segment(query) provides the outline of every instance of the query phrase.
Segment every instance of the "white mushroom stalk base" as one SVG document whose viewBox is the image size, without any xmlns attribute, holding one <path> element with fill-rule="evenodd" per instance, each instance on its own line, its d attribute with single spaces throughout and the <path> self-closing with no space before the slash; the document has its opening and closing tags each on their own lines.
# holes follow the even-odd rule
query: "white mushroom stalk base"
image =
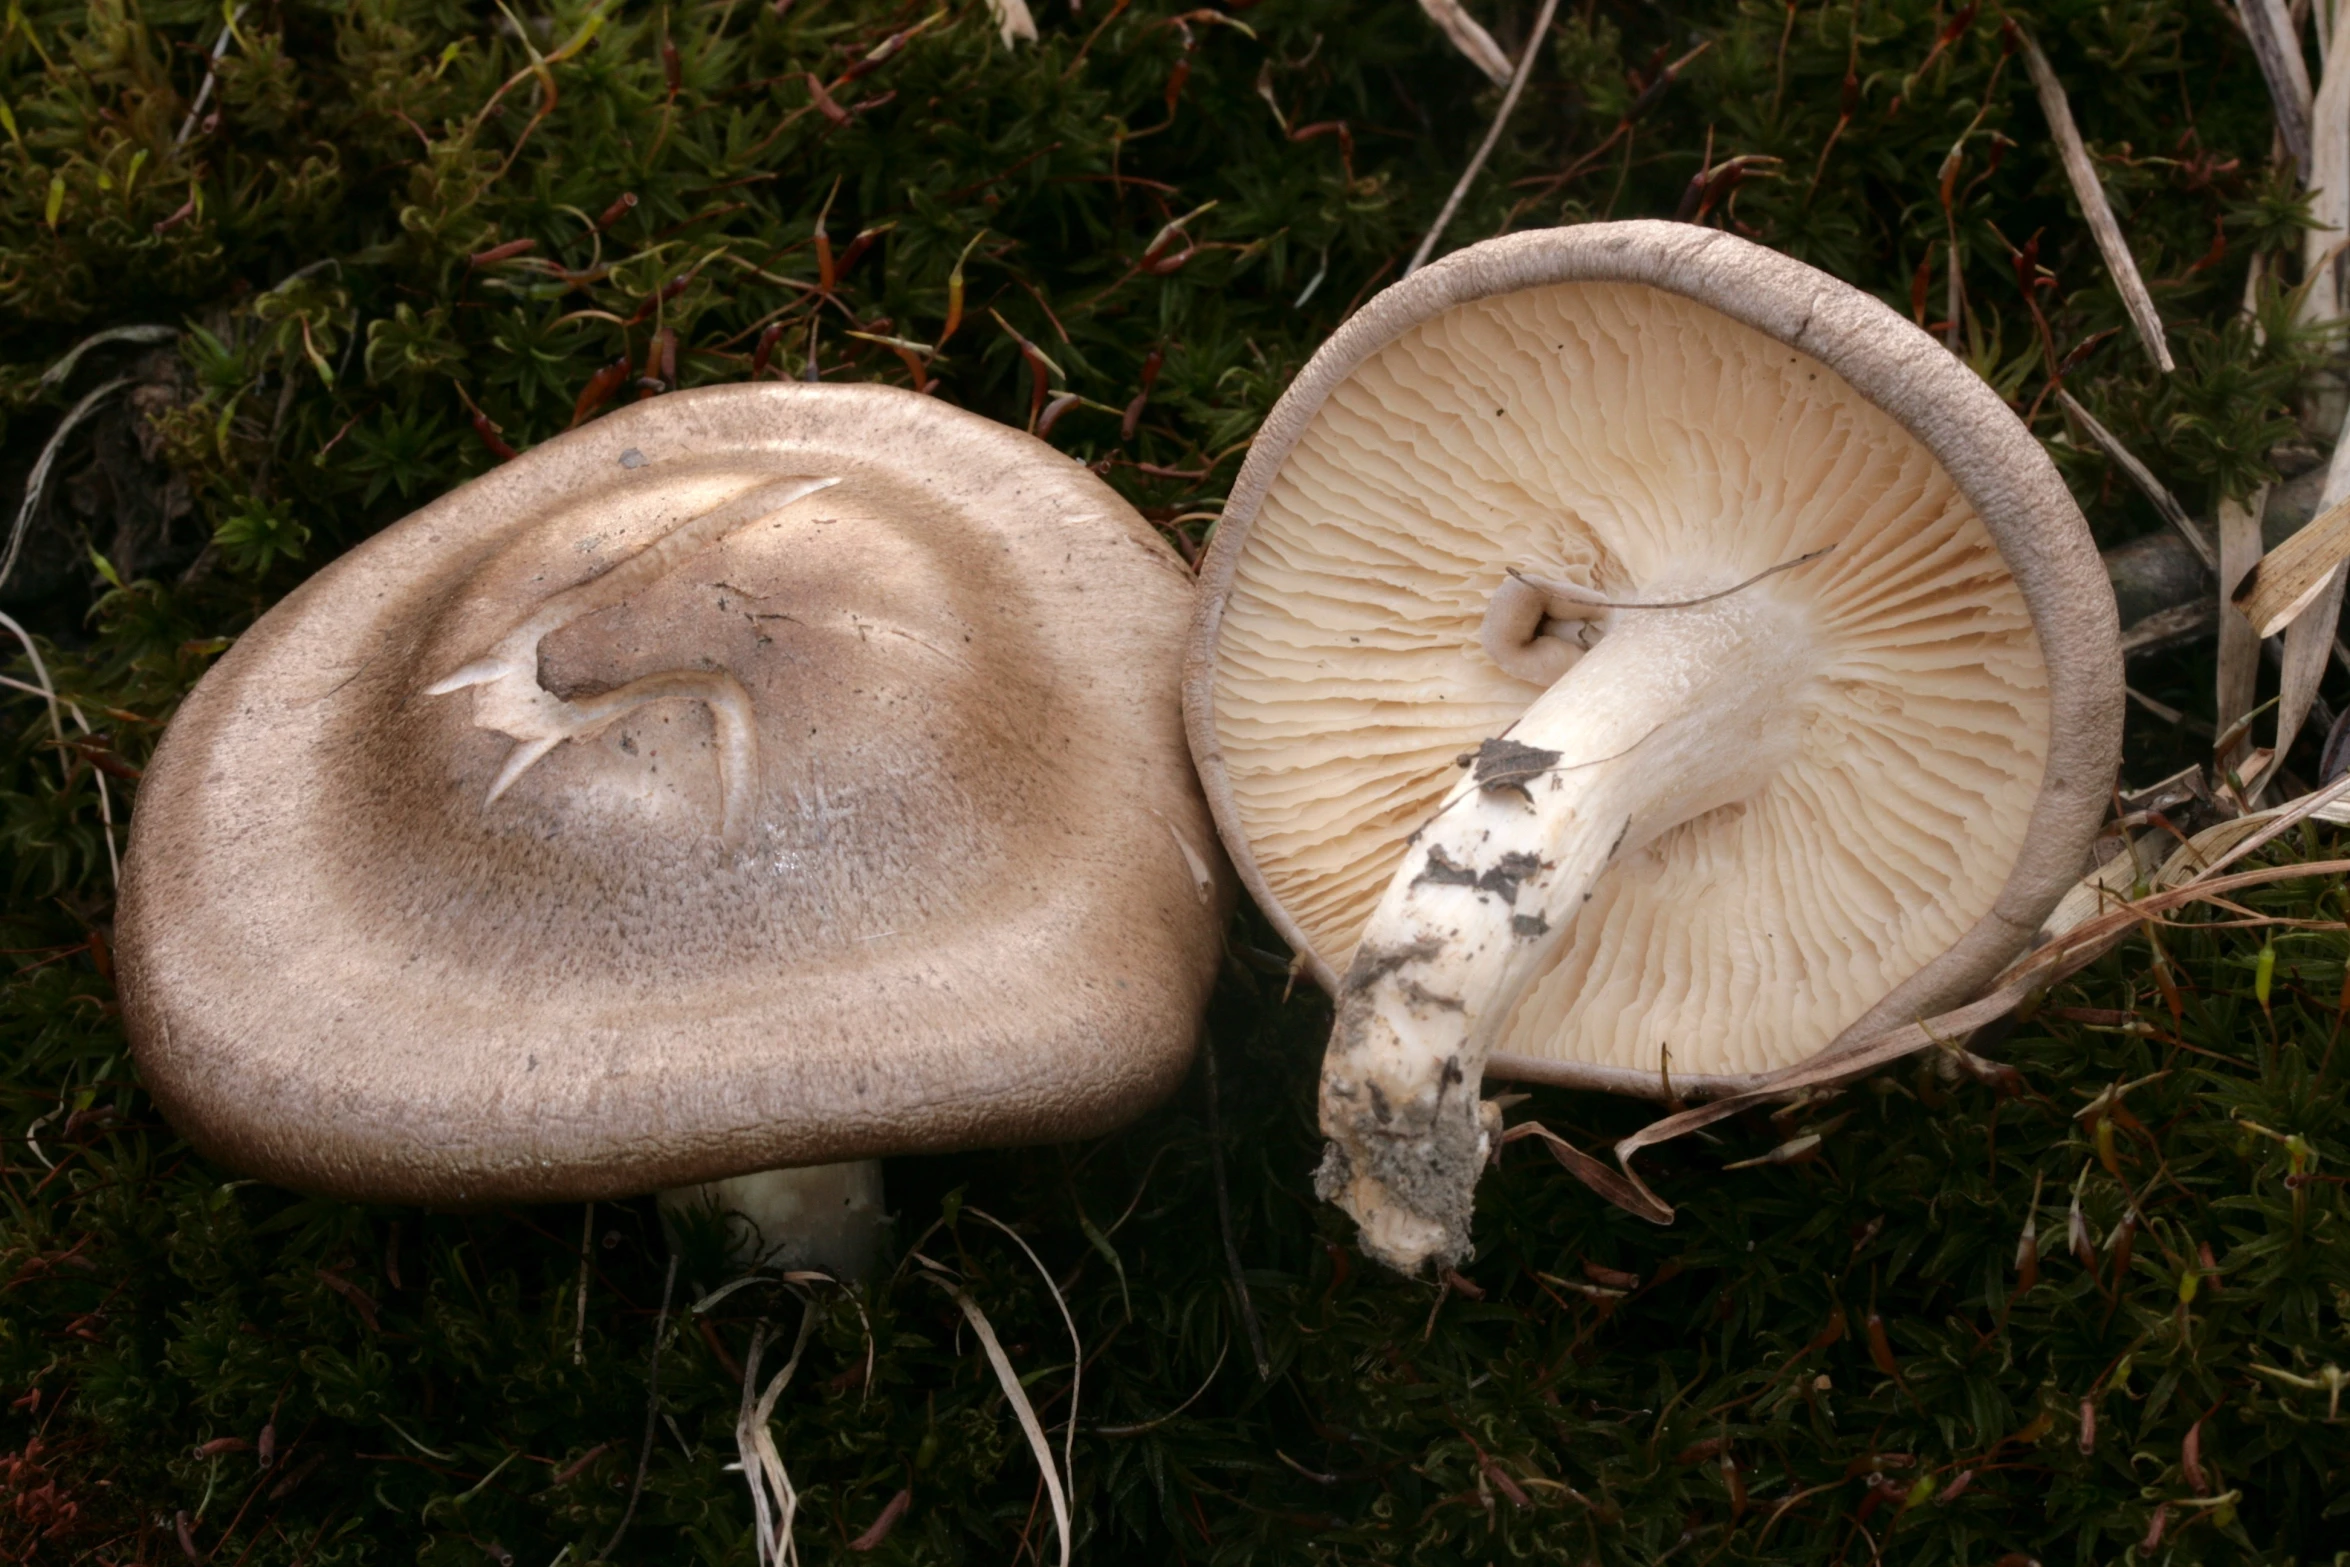
<svg viewBox="0 0 2350 1567">
<path fill-rule="evenodd" d="M 666 1212 L 709 1206 L 744 1219 L 757 1235 L 757 1257 L 789 1267 L 815 1269 L 848 1283 L 876 1273 L 889 1223 L 883 1204 L 882 1165 L 878 1159 L 774 1170 L 661 1192 L 659 1201 Z"/>
<path fill-rule="evenodd" d="M 1469 773 L 1417 834 L 1372 916 L 1341 986 L 1320 1089 L 1321 1126 L 1330 1140 L 1316 1189 L 1357 1219 L 1365 1252 L 1404 1273 L 1453 1265 L 1468 1255 L 1474 1187 L 1499 1131 L 1499 1111 L 1479 1099 L 1484 1061 L 1524 990 L 1541 974 L 1609 863 L 1689 820 L 1754 794 L 1796 753 L 1801 693 L 1817 672 L 1819 643 L 1806 609 L 1760 581 L 1707 602 L 1676 607 L 1594 609 L 1600 635 L 1505 733 L 1464 759 Z M 1642 583 L 1642 601 L 1675 603 L 1731 587 L 1725 580 Z"/>
</svg>

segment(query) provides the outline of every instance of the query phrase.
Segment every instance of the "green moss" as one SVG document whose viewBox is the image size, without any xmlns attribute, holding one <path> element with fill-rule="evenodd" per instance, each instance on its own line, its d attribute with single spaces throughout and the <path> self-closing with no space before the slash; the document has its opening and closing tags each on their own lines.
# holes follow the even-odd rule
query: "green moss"
<svg viewBox="0 0 2350 1567">
<path fill-rule="evenodd" d="M 224 18 L 211 4 L 23 2 L 0 25 L 0 483 L 12 497 L 67 407 L 129 377 L 66 442 L 1 605 L 28 623 L 90 733 L 10 687 L 0 777 L 8 961 L 0 1050 L 0 1551 L 29 1561 L 178 1561 L 238 1563 L 591 1561 L 630 1561 L 752 1561 L 748 1494 L 728 1463 L 751 1334 L 815 1332 L 775 1421 L 809 1560 L 834 1560 L 910 1490 L 874 1560 L 1002 1562 L 1055 1550 L 1033 1459 L 955 1303 L 915 1268 L 855 1299 L 767 1282 L 686 1311 L 736 1275 L 715 1232 L 689 1235 L 665 1315 L 666 1245 L 646 1204 L 447 1215 L 331 1204 L 236 1180 L 180 1144 L 136 1086 L 113 1007 L 108 840 L 171 708 L 231 637 L 307 570 L 472 473 L 622 399 L 762 373 L 908 381 L 1017 425 L 1073 393 L 1047 431 L 1195 550 L 1257 421 L 1316 342 L 1401 264 L 1465 162 L 1497 97 L 1403 0 L 1282 0 L 1216 13 L 1150 0 L 1045 9 L 1041 44 L 1006 51 L 981 7 L 740 3 L 501 12 L 402 0 L 247 5 L 191 120 Z M 1036 1271 L 978 1211 L 1019 1226 L 1064 1288 L 1086 1352 L 1075 1466 L 1078 1547 L 1089 1560 L 2064 1561 L 2322 1560 L 2350 1536 L 2350 1450 L 2324 1379 L 2350 1360 L 2341 930 L 2236 926 L 2204 911 L 2162 934 L 2173 1010 L 2140 943 L 2051 996 L 2002 1046 L 2017 1092 L 1897 1069 L 1780 1126 L 1751 1118 L 1652 1158 L 1681 1221 L 1662 1231 L 1607 1210 L 1524 1146 L 1483 1187 L 1472 1295 L 1377 1275 L 1307 1188 L 1322 1001 L 1284 993 L 1275 941 L 1244 919 L 1210 1025 L 1221 1078 L 1100 1144 L 892 1163 L 902 1235 L 963 1276 L 1056 1432 L 1072 1396 L 1068 1337 Z M 2298 246 L 2257 72 L 2224 8 L 2162 0 L 2017 12 L 2053 56 L 2170 325 L 2181 371 L 2154 373 L 2077 217 L 1997 15 L 1910 0 L 1745 5 L 1574 5 L 1453 239 L 1583 216 L 1684 215 L 1743 227 L 1939 323 L 1953 242 L 1964 262 L 1959 348 L 2035 422 L 2108 543 L 2157 525 L 2128 484 L 2062 435 L 2052 369 L 2195 507 L 2263 480 L 2313 351 L 2265 288 L 2266 347 L 2236 317 L 2251 256 Z M 1549 1092 L 1516 1111 L 1595 1143 L 1642 1123 L 1645 1106 Z M 2211 669 L 2192 653 L 2133 668 L 2140 685 L 2201 712 Z M 2247 898 L 2277 916 L 2339 921 L 2338 882 L 2309 879 Z M 2189 758 L 2192 739 L 2155 728 L 2132 736 L 2133 779 Z M 141 323 L 169 341 L 107 340 L 51 385 L 40 374 L 93 332 Z M 1826 1134 L 1813 1162 L 1723 1172 L 1810 1127 Z M 1478 6 L 1514 50 L 1533 7 Z M 2026 1222 L 2038 1225 L 2038 1281 L 2016 1272 Z M 1751 153 L 1743 182 L 1692 177 Z M 2088 1260 L 2066 1237 L 2077 1191 Z"/>
</svg>

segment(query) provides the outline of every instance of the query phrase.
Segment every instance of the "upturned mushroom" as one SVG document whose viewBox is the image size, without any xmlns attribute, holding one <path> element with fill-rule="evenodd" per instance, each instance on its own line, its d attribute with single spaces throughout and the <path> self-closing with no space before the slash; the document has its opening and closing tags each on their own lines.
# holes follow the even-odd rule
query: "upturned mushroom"
<svg viewBox="0 0 2350 1567">
<path fill-rule="evenodd" d="M 349 552 L 264 615 L 187 698 L 146 777 L 127 865 L 118 940 L 125 1015 L 145 1082 L 196 1147 L 239 1171 L 343 1198 L 451 1205 L 614 1198 L 754 1176 L 726 1193 L 797 1260 L 860 1272 L 880 1234 L 878 1156 L 1084 1137 L 1116 1126 L 1171 1090 L 1185 1069 L 1218 960 L 1226 883 L 1182 738 L 1177 686 L 1192 587 L 1182 562 L 1093 474 L 1026 435 L 911 393 L 876 387 L 769 385 L 677 393 L 613 414 L 494 470 Z"/>
<path fill-rule="evenodd" d="M 1251 449 L 1208 557 L 1185 694 L 1192 746 L 1240 876 L 1338 1005 L 1321 1084 L 1322 1192 L 1356 1217 L 1368 1252 L 1404 1271 L 1467 1254 L 1474 1185 L 1500 1121 L 1479 1090 L 1486 1074 L 1663 1097 L 1720 1094 L 1935 1012 L 1987 980 L 2082 872 L 2117 764 L 2123 699 L 2113 600 L 2083 518 L 2039 445 L 1988 386 L 1919 330 L 1873 299 L 1809 267 L 1717 231 L 1644 221 L 1535 232 L 1469 247 L 1386 291 L 1348 322 L 1289 387 Z"/>
</svg>

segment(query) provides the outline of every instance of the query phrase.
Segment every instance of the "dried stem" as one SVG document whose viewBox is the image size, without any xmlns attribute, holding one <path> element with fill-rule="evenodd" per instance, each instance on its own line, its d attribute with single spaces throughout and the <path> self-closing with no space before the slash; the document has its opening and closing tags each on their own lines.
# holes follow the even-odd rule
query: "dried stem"
<svg viewBox="0 0 2350 1567">
<path fill-rule="evenodd" d="M 1466 57 L 1496 85 L 1504 85 L 1512 79 L 1511 63 L 1488 31 L 1465 11 L 1459 0 L 1419 0 L 1423 10 Z"/>
<path fill-rule="evenodd" d="M 2074 121 L 2066 95 L 2044 54 L 2028 33 L 2022 36 L 2026 62 L 2069 180 L 2139 336 L 2160 369 L 2170 373 L 2175 367 L 2159 315 L 2138 271 Z"/>
<path fill-rule="evenodd" d="M 1406 267 L 1405 277 L 1418 270 L 1428 259 L 1491 154 L 1519 99 L 1541 47 L 1548 34 L 1559 0 L 1545 0 L 1519 62 L 1509 78 L 1507 90 L 1486 135 L 1448 197 L 1435 222 Z"/>
<path fill-rule="evenodd" d="M 2208 570 L 2217 575 L 2221 564 L 2217 548 L 2166 487 L 2107 429 L 2067 392 L 2058 392 L 2058 399 L 2063 408 L 2081 423 L 2086 433 L 2130 478 L 2180 534 Z"/>
<path fill-rule="evenodd" d="M 2345 569 L 2337 560 L 2284 632 L 2284 652 L 2280 681 L 2276 739 L 2268 776 L 2254 786 L 2254 796 L 2283 766 L 2285 756 L 2311 712 L 2334 641 L 2343 601 Z M 2338 436 L 2321 495 L 2319 523 L 2327 520 L 2325 514 L 2350 497 L 2350 419 Z M 2318 531 L 2314 525 L 2295 537 L 2295 542 Z M 2350 76 L 2350 64 L 2344 64 L 2343 73 Z M 2350 37 L 2350 28 L 2339 36 Z"/>
<path fill-rule="evenodd" d="M 2311 129 L 2312 89 L 2293 25 L 2281 0 L 2236 0 L 2237 9 L 2272 98 L 2277 131 L 2304 184 L 2310 181 L 2312 161 Z"/>
<path fill-rule="evenodd" d="M 576 1299 L 574 1344 L 571 1349 L 574 1366 L 584 1366 L 584 1332 L 586 1317 L 586 1303 L 591 1271 L 592 1244 L 595 1203 L 591 1200 L 584 1205 L 580 1249 L 580 1267 Z"/>
</svg>

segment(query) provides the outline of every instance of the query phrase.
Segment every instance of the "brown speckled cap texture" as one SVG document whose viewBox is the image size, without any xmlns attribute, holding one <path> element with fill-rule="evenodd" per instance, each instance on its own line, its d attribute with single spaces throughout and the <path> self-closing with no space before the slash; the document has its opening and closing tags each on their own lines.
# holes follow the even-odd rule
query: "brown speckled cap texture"
<svg viewBox="0 0 2350 1567">
<path fill-rule="evenodd" d="M 682 391 L 617 412 L 488 473 L 349 552 L 266 614 L 187 698 L 141 787 L 118 933 L 125 1012 L 141 1073 L 167 1115 L 202 1151 L 243 1172 L 341 1197 L 454 1205 L 615 1197 L 791 1165 L 1077 1137 L 1106 1131 L 1171 1091 L 1186 1068 L 1218 960 L 1228 878 L 1183 745 L 1177 685 L 1193 584 L 1149 526 L 1089 471 L 1028 436 L 909 391 L 777 384 Z"/>
<path fill-rule="evenodd" d="M 1994 392 L 1939 344 L 1875 299 L 1813 268 L 1727 234 L 1682 224 L 1627 221 L 1524 233 L 1464 248 L 1378 295 L 1335 334 L 1286 391 L 1252 445 L 1206 559 L 1184 688 L 1189 737 L 1219 829 L 1243 881 L 1324 986 L 1333 989 L 1408 837 L 1458 777 L 1455 758 L 1508 727 L 1540 691 L 1478 651 L 1479 618 L 1511 568 L 1599 583 L 1622 595 L 1725 540 L 1741 574 L 1829 545 L 1818 567 L 1771 580 L 1771 593 L 1814 593 L 1832 660 L 1801 743 L 1806 780 L 1684 825 L 1642 865 L 1602 876 L 1556 967 L 1525 996 L 1488 1065 L 1488 1074 L 1643 1094 L 1724 1092 L 1964 1000 L 2020 948 L 2083 869 L 2118 766 L 2124 696 L 2114 602 L 2085 521 L 2040 445 Z M 1847 860 L 1854 872 L 1815 929 L 1800 905 Z M 1748 876 L 1739 844 L 1769 844 L 1775 869 Z M 1868 781 L 1899 772 L 1899 796 Z M 1754 1034 L 1767 1002 L 1776 1034 Z"/>
</svg>

